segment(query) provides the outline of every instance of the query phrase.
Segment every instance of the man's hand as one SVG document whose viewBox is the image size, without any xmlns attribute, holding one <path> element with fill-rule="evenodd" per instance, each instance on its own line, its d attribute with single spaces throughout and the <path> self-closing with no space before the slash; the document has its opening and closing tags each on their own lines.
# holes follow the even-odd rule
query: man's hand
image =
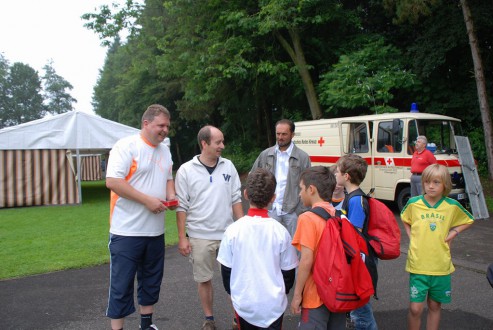
<svg viewBox="0 0 493 330">
<path fill-rule="evenodd" d="M 186 256 L 188 256 L 191 252 L 191 247 L 188 238 L 184 237 L 185 238 L 179 238 L 178 247 L 178 249 L 181 255 Z"/>
<path fill-rule="evenodd" d="M 152 213 L 157 214 L 158 214 L 166 210 L 166 208 L 163 204 L 161 200 L 159 198 L 151 197 L 149 196 L 148 200 L 145 205 Z"/>
</svg>

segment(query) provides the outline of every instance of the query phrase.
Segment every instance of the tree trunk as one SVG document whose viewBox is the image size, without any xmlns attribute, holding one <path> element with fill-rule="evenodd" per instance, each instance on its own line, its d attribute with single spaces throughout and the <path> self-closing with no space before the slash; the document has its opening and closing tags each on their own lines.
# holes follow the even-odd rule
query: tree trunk
<svg viewBox="0 0 493 330">
<path fill-rule="evenodd" d="M 263 115 L 263 109 L 262 105 L 260 101 L 260 98 L 258 90 L 258 86 L 259 85 L 255 86 L 256 90 L 255 93 L 256 115 L 255 117 L 256 127 L 259 128 L 258 134 L 255 135 L 256 142 L 255 145 L 258 146 L 263 146 L 263 138 L 262 133 L 264 130 L 262 129 Z"/>
<path fill-rule="evenodd" d="M 322 117 L 322 112 L 311 76 L 309 72 L 308 67 L 301 44 L 299 33 L 296 29 L 289 29 L 289 33 L 293 46 L 290 45 L 285 38 L 281 35 L 279 31 L 274 32 L 276 37 L 292 59 L 297 68 L 302 80 L 305 92 L 309 105 L 311 113 L 313 119 L 318 119 Z"/>
<path fill-rule="evenodd" d="M 488 171 L 490 180 L 493 180 L 493 131 L 486 87 L 483 66 L 481 57 L 478 45 L 478 41 L 475 33 L 473 21 L 470 9 L 467 0 L 460 0 L 461 5 L 471 50 L 474 67 L 474 71 L 476 82 L 481 115 L 483 123 L 484 135 L 488 165 Z"/>
<path fill-rule="evenodd" d="M 180 164 L 183 164 L 182 158 L 179 145 L 178 141 L 177 140 L 175 144 L 174 142 L 177 157 L 178 159 L 178 167 L 182 165 Z"/>
<path fill-rule="evenodd" d="M 262 107 L 264 115 L 265 121 L 265 130 L 267 138 L 267 146 L 269 147 L 275 145 L 276 141 L 275 134 L 275 132 L 273 132 L 274 123 L 272 121 L 272 113 L 271 108 L 267 103 L 265 98 L 263 96 L 262 101 Z"/>
<path fill-rule="evenodd" d="M 256 119 L 256 123 L 258 130 L 260 133 L 256 135 L 257 141 L 256 145 L 264 147 L 269 147 L 275 144 L 274 135 L 272 132 L 272 115 L 271 107 L 268 106 L 264 94 L 257 89 L 256 94 L 256 106 L 257 110 Z"/>
</svg>

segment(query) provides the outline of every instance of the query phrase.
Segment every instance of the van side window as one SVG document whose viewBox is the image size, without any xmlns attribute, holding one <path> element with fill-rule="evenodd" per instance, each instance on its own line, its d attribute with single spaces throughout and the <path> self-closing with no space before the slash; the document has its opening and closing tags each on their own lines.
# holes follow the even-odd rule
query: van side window
<svg viewBox="0 0 493 330">
<path fill-rule="evenodd" d="M 364 121 L 360 123 L 342 123 L 341 126 L 342 131 L 343 153 L 369 153 L 369 138 L 367 125 Z"/>
<path fill-rule="evenodd" d="M 403 123 L 399 119 L 394 121 L 390 121 L 380 122 L 378 126 L 377 141 L 377 151 L 384 153 L 400 153 L 402 150 L 402 145 Z"/>
</svg>

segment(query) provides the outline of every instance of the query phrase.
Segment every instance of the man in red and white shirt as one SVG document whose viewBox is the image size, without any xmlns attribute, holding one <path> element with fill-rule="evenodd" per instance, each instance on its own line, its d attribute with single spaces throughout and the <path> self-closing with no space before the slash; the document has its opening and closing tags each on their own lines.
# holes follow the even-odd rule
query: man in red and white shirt
<svg viewBox="0 0 493 330">
<path fill-rule="evenodd" d="M 417 137 L 415 145 L 416 149 L 412 157 L 411 164 L 411 197 L 423 194 L 422 193 L 421 178 L 421 174 L 425 168 L 432 164 L 436 164 L 437 162 L 436 158 L 430 150 L 426 149 L 427 143 L 427 139 L 425 135 L 421 135 Z"/>
</svg>

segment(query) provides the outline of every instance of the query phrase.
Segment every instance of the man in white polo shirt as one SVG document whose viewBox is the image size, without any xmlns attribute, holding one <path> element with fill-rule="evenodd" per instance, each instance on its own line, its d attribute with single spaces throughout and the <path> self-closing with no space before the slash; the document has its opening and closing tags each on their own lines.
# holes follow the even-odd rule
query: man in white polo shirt
<svg viewBox="0 0 493 330">
<path fill-rule="evenodd" d="M 216 264 L 216 257 L 224 231 L 235 219 L 239 219 L 244 215 L 241 201 L 241 183 L 236 168 L 230 160 L 221 157 L 224 147 L 224 135 L 219 129 L 213 126 L 207 125 L 200 129 L 197 138 L 201 153 L 189 161 L 181 165 L 176 174 L 176 193 L 180 204 L 177 210 L 177 226 L 179 239 L 178 248 L 181 255 L 189 257 L 192 265 L 194 279 L 197 284 L 198 293 L 205 319 L 202 326 L 202 330 L 216 330 L 213 309 L 213 289 L 212 280 Z"/>
</svg>

